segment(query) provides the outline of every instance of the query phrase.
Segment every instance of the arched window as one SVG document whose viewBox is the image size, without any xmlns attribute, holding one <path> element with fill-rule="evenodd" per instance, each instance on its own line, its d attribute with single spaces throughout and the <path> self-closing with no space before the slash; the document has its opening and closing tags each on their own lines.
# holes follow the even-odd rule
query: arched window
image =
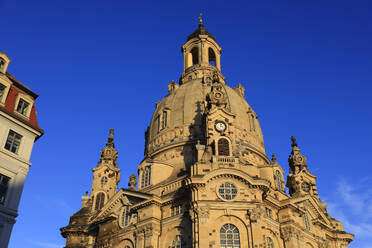
<svg viewBox="0 0 372 248">
<path fill-rule="evenodd" d="M 213 49 L 211 48 L 208 49 L 208 54 L 209 64 L 213 66 L 216 66 L 216 57 Z"/>
<path fill-rule="evenodd" d="M 200 64 L 199 63 L 199 52 L 197 47 L 193 47 L 195 48 L 192 48 L 190 54 L 191 52 L 192 60 L 192 65 Z"/>
<path fill-rule="evenodd" d="M 218 155 L 223 156 L 228 156 L 230 155 L 229 148 L 229 143 L 227 139 L 223 138 L 222 138 L 218 140 Z"/>
<path fill-rule="evenodd" d="M 98 210 L 102 208 L 104 204 L 105 198 L 105 194 L 101 192 L 96 195 L 96 199 L 95 210 Z"/>
<path fill-rule="evenodd" d="M 5 66 L 5 61 L 4 60 L 0 58 L 0 70 L 2 70 Z"/>
<path fill-rule="evenodd" d="M 121 226 L 124 227 L 128 226 L 130 222 L 130 215 L 129 206 L 124 206 L 122 210 L 121 219 L 120 217 Z"/>
<path fill-rule="evenodd" d="M 268 248 L 274 248 L 274 244 L 271 238 L 269 237 L 267 237 L 267 242 Z"/>
<path fill-rule="evenodd" d="M 224 224 L 220 230 L 220 240 L 221 248 L 240 248 L 240 237 L 238 228 L 235 225 L 231 224 Z"/>
<path fill-rule="evenodd" d="M 309 220 L 307 214 L 304 214 L 303 216 L 303 220 L 305 227 L 306 230 L 310 230 L 310 225 Z"/>
<path fill-rule="evenodd" d="M 142 188 L 150 185 L 151 181 L 151 166 L 146 166 L 142 173 L 142 184 L 141 182 Z"/>
<path fill-rule="evenodd" d="M 256 131 L 255 122 L 255 117 L 252 113 L 251 118 L 251 131 Z"/>
<path fill-rule="evenodd" d="M 162 115 L 161 128 L 162 129 L 166 128 L 167 126 L 167 111 L 163 111 Z"/>
<path fill-rule="evenodd" d="M 184 244 L 183 239 L 181 235 L 177 235 L 173 241 L 172 242 L 171 248 L 183 248 L 184 246 Z"/>
<path fill-rule="evenodd" d="M 277 170 L 276 169 L 274 177 L 277 190 L 283 191 L 281 190 L 283 190 L 282 183 L 282 177 L 279 171 Z"/>
</svg>

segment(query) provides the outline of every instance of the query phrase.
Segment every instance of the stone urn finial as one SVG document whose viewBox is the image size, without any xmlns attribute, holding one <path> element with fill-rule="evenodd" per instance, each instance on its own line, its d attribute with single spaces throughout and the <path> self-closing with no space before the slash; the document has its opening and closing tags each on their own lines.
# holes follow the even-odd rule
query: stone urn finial
<svg viewBox="0 0 372 248">
<path fill-rule="evenodd" d="M 128 185 L 130 188 L 128 189 L 132 190 L 136 190 L 136 188 L 135 188 L 137 184 L 137 176 L 134 174 L 133 174 L 129 177 L 129 181 Z"/>
</svg>

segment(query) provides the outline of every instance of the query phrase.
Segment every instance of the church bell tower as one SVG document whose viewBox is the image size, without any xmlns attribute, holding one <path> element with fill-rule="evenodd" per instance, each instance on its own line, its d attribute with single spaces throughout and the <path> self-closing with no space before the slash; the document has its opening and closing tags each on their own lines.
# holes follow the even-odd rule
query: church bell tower
<svg viewBox="0 0 372 248">
<path fill-rule="evenodd" d="M 98 163 L 97 167 L 92 169 L 93 173 L 93 179 L 91 197 L 93 205 L 92 208 L 93 211 L 101 209 L 104 204 L 116 193 L 118 185 L 120 181 L 120 170 L 116 161 L 119 152 L 115 149 L 113 133 L 114 135 L 114 129 L 111 127 L 108 139 L 106 143 L 106 147 L 101 150 L 101 157 Z"/>
</svg>

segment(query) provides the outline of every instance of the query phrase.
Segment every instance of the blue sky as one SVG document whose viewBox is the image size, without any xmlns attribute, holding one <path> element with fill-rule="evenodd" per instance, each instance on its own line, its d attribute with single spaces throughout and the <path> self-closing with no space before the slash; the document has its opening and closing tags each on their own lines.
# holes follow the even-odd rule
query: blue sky
<svg viewBox="0 0 372 248">
<path fill-rule="evenodd" d="M 372 240 L 372 184 L 370 141 L 371 137 L 372 103 L 370 94 L 372 90 L 372 34 L 371 1 L 332 1 L 328 0 L 298 1 L 265 0 L 257 1 L 151 1 L 15 0 L 0 0 L 1 24 L 0 51 L 6 52 L 12 61 L 8 69 L 15 77 L 40 95 L 36 103 L 39 123 L 46 133 L 35 145 L 31 159 L 32 165 L 26 183 L 9 247 L 16 248 L 55 248 L 64 246 L 64 240 L 59 233 L 59 228 L 68 224 L 69 216 L 80 209 L 82 194 L 91 187 L 92 171 L 99 159 L 99 151 L 105 144 L 109 128 L 115 128 L 115 140 L 119 155 L 118 161 L 122 176 L 120 186 L 126 188 L 129 175 L 136 172 L 143 155 L 144 133 L 155 107 L 155 103 L 167 94 L 167 84 L 172 80 L 178 81 L 182 70 L 182 57 L 180 49 L 186 38 L 197 26 L 197 16 L 203 11 L 206 27 L 216 38 L 223 50 L 221 59 L 222 73 L 226 76 L 228 85 L 235 86 L 240 83 L 246 88 L 246 99 L 258 115 L 263 130 L 267 154 L 275 153 L 281 166 L 288 172 L 287 158 L 290 152 L 290 136 L 295 135 L 302 151 L 307 156 L 310 171 L 319 177 L 317 182 L 320 196 L 327 203 L 330 214 L 342 221 L 346 230 L 357 235 L 350 247 L 367 248 Z"/>
</svg>

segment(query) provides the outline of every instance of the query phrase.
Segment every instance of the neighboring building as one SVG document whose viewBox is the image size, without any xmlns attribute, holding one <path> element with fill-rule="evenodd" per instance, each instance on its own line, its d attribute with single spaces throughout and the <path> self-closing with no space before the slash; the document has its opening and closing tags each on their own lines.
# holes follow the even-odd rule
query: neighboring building
<svg viewBox="0 0 372 248">
<path fill-rule="evenodd" d="M 315 248 L 345 248 L 353 239 L 353 235 L 343 231 L 343 225 L 328 214 L 326 206 L 317 194 L 316 176 L 309 172 L 305 157 L 301 153 L 294 137 L 292 137 L 292 152 L 289 158 L 290 173 L 286 185 L 289 189 L 289 195 L 285 190 L 282 167 L 276 162 L 275 156 L 270 160 L 266 154 L 261 129 L 256 114 L 245 100 L 244 88 L 240 85 L 230 89 L 221 73 L 220 56 L 222 51 L 215 38 L 204 28 L 201 18 L 198 29 L 187 37 L 187 42 L 182 46 L 184 69 L 178 84 L 173 81 L 168 85 L 169 94 L 157 105 L 150 124 L 145 134 L 145 157 L 138 167 L 139 186 L 136 190 L 136 174 L 130 177 L 128 189 L 117 189 L 121 174 L 116 161 L 118 153 L 114 146 L 112 130 L 97 166 L 93 171 L 93 181 L 91 193 L 82 197 L 82 208 L 70 218 L 69 225 L 61 229 L 61 233 L 66 239 L 66 248 L 88 247 L 141 248 L 178 248 L 182 247 L 205 248 L 254 248 L 258 247 L 275 248 L 292 248 L 296 247 Z"/>
<path fill-rule="evenodd" d="M 18 213 L 18 207 L 24 184 L 31 163 L 29 162 L 34 142 L 43 134 L 43 130 L 40 129 L 37 122 L 35 106 L 34 103 L 38 95 L 14 78 L 7 70 L 8 65 L 10 61 L 6 54 L 0 52 L 0 138 L 1 142 L 0 147 L 0 248 L 7 247 L 13 226 Z"/>
</svg>

